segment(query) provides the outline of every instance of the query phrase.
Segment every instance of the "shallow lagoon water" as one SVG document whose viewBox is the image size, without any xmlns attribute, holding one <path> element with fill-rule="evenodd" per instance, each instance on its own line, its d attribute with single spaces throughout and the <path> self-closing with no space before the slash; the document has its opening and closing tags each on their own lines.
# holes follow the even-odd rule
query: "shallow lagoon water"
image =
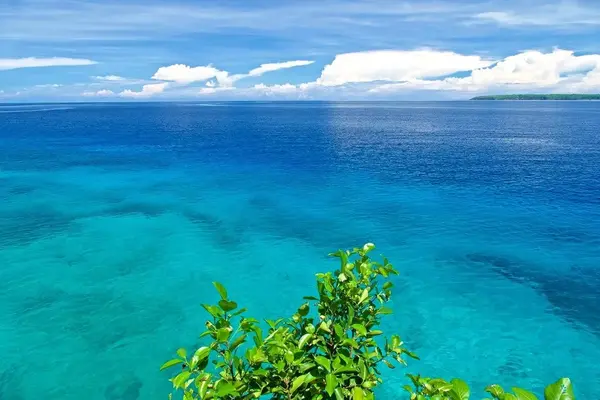
<svg viewBox="0 0 600 400">
<path fill-rule="evenodd" d="M 599 102 L 539 102 L 362 103 L 215 103 L 213 108 L 195 104 L 87 104 L 19 107 L 0 106 L 0 317 L 0 398 L 14 400 L 45 399 L 164 399 L 169 391 L 168 377 L 157 368 L 181 346 L 193 347 L 205 319 L 200 303 L 216 300 L 210 282 L 217 279 L 227 286 L 231 296 L 260 318 L 294 312 L 302 297 L 314 290 L 314 273 L 338 266 L 325 255 L 332 250 L 373 242 L 401 271 L 393 304 L 395 312 L 384 328 L 398 333 L 423 360 L 411 362 L 409 368 L 385 372 L 386 382 L 378 394 L 383 399 L 401 398 L 405 371 L 466 378 L 478 395 L 489 382 L 537 389 L 561 376 L 570 376 L 581 399 L 600 399 L 600 219 L 600 108 Z"/>
</svg>

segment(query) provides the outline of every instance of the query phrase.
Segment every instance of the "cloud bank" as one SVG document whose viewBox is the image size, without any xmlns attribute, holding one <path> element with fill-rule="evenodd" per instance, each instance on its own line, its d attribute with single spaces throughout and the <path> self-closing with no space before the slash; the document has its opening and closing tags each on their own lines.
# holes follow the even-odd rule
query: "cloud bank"
<svg viewBox="0 0 600 400">
<path fill-rule="evenodd" d="M 438 77 L 462 71 L 467 71 L 492 65 L 493 61 L 485 60 L 478 56 L 470 56 L 449 52 L 430 50 L 404 51 L 389 50 L 385 51 L 372 51 L 349 53 L 337 55 L 331 64 L 326 65 L 316 83 L 326 86 L 337 86 L 349 83 L 359 83 L 379 81 L 398 82 L 422 78 L 429 78 Z"/>
<path fill-rule="evenodd" d="M 133 91 L 129 89 L 123 91 L 119 93 L 119 96 L 125 98 L 147 98 L 152 96 L 163 92 L 168 87 L 168 83 L 158 83 L 156 84 L 150 84 L 144 85 L 140 91 Z"/>
<path fill-rule="evenodd" d="M 208 87 L 220 86 L 223 87 L 231 87 L 235 82 L 248 77 L 257 77 L 269 72 L 302 66 L 311 65 L 314 61 L 298 60 L 283 62 L 262 64 L 258 67 L 253 69 L 246 74 L 236 74 L 232 75 L 226 71 L 217 69 L 211 65 L 193 67 L 182 64 L 177 64 L 159 68 L 156 73 L 152 76 L 152 79 L 172 82 L 179 84 L 190 84 L 196 82 L 206 82 Z M 217 81 L 208 81 L 212 79 Z"/>
<path fill-rule="evenodd" d="M 392 92 L 402 90 L 443 90 L 474 92 L 480 92 L 493 90 L 500 91 L 523 91 L 540 90 L 546 92 L 562 91 L 567 92 L 588 92 L 600 89 L 600 55 L 584 55 L 578 56 L 572 51 L 557 49 L 549 53 L 543 53 L 539 51 L 527 51 L 506 58 L 489 67 L 474 69 L 468 76 L 460 78 L 452 77 L 436 80 L 408 79 L 404 82 L 395 84 L 384 84 L 371 89 L 371 93 L 382 92 Z"/>
<path fill-rule="evenodd" d="M 233 74 L 210 65 L 193 67 L 182 64 L 176 64 L 159 68 L 151 78 L 163 82 L 145 85 L 138 91 L 129 89 L 116 94 L 110 91 L 94 92 L 96 96 L 118 96 L 126 98 L 148 98 L 153 96 L 186 97 L 202 96 L 245 99 L 261 97 L 295 99 L 343 98 L 347 99 L 392 98 L 419 91 L 455 92 L 464 96 L 476 93 L 489 93 L 540 92 L 544 93 L 600 91 L 600 54 L 579 55 L 569 50 L 557 49 L 547 52 L 534 50 L 526 51 L 500 59 L 485 58 L 479 55 L 460 54 L 455 52 L 422 49 L 418 50 L 394 50 L 355 52 L 336 55 L 330 64 L 324 66 L 319 76 L 313 81 L 297 84 L 287 82 L 271 84 L 261 83 L 239 88 L 236 83 L 246 78 L 261 76 L 269 72 L 312 64 L 314 62 L 301 60 L 263 64 L 244 74 Z"/>
</svg>

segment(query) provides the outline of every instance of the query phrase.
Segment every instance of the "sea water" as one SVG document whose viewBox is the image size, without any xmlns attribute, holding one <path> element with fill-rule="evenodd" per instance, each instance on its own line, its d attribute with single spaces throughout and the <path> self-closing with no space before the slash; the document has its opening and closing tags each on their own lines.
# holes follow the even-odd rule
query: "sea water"
<svg viewBox="0 0 600 400">
<path fill-rule="evenodd" d="M 157 370 L 180 347 L 197 347 L 205 316 L 200 304 L 218 299 L 210 283 L 216 279 L 228 288 L 230 296 L 257 318 L 272 318 L 293 313 L 305 295 L 314 293 L 314 273 L 337 268 L 337 262 L 326 257 L 330 251 L 373 242 L 400 270 L 392 306 L 396 313 L 383 324 L 386 331 L 399 334 L 422 359 L 385 373 L 378 399 L 401 399 L 407 371 L 468 380 L 479 399 L 486 384 L 518 385 L 538 391 L 561 376 L 571 376 L 580 399 L 600 399 L 600 102 L 537 102 L 345 103 L 229 103 L 0 105 L 0 399 L 146 400 L 165 399 L 170 389 L 168 374 Z"/>
</svg>

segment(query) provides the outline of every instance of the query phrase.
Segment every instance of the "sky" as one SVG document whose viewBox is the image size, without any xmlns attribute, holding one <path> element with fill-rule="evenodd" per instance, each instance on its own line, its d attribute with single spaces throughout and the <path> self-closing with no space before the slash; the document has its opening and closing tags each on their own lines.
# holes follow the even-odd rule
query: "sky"
<svg viewBox="0 0 600 400">
<path fill-rule="evenodd" d="M 467 99 L 476 95 L 512 93 L 600 93 L 600 0 L 214 0 L 0 0 L 0 102 L 132 101 L 205 100 L 423 100 Z"/>
</svg>

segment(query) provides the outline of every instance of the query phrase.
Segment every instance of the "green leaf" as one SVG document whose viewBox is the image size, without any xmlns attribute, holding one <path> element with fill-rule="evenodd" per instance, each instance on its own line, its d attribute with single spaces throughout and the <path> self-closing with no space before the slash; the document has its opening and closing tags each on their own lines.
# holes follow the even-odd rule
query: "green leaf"
<svg viewBox="0 0 600 400">
<path fill-rule="evenodd" d="M 319 299 L 313 296 L 304 296 L 303 299 L 308 300 L 314 301 L 318 301 Z"/>
<path fill-rule="evenodd" d="M 351 324 L 352 324 L 353 321 L 355 316 L 355 311 L 353 307 L 349 306 L 348 309 L 348 323 Z"/>
<path fill-rule="evenodd" d="M 366 366 L 365 362 L 361 359 L 358 364 L 359 366 L 361 380 L 366 381 L 368 377 L 368 369 Z"/>
<path fill-rule="evenodd" d="M 331 371 L 331 361 L 325 357 L 323 356 L 319 356 L 315 357 L 315 362 L 320 365 L 324 368 L 329 372 Z"/>
<path fill-rule="evenodd" d="M 230 351 L 234 351 L 238 346 L 245 342 L 245 340 L 247 336 L 245 334 L 240 336 L 230 345 L 229 349 Z"/>
<path fill-rule="evenodd" d="M 263 339 L 262 335 L 262 331 L 260 327 L 258 326 L 254 326 L 252 329 L 255 334 L 254 340 L 257 345 L 258 346 L 262 345 Z"/>
<path fill-rule="evenodd" d="M 334 390 L 334 392 L 336 399 L 337 400 L 344 400 L 344 394 L 342 388 L 338 387 Z"/>
<path fill-rule="evenodd" d="M 224 381 L 221 380 L 217 385 L 216 388 L 216 394 L 218 397 L 222 397 L 227 396 L 233 394 L 237 394 L 235 387 L 232 383 Z"/>
<path fill-rule="evenodd" d="M 228 295 L 226 290 L 224 286 L 221 283 L 217 282 L 213 282 L 213 284 L 216 289 L 223 300 L 227 300 Z"/>
<path fill-rule="evenodd" d="M 418 360 L 420 359 L 416 354 L 412 352 L 405 349 L 402 349 L 402 352 L 412 358 Z"/>
<path fill-rule="evenodd" d="M 204 304 L 202 304 L 202 306 L 211 316 L 216 317 L 223 315 L 223 311 L 216 306 L 215 306 Z"/>
<path fill-rule="evenodd" d="M 345 336 L 344 330 L 340 324 L 337 323 L 333 325 L 334 331 L 338 338 L 344 338 Z"/>
<path fill-rule="evenodd" d="M 352 394 L 353 396 L 353 400 L 363 400 L 364 398 L 364 394 L 363 390 L 359 387 L 357 386 L 358 387 L 354 387 Z"/>
<path fill-rule="evenodd" d="M 515 393 L 518 400 L 538 400 L 537 396 L 536 396 L 532 393 L 526 390 L 519 388 L 513 387 L 515 388 L 512 388 L 514 393 Z"/>
<path fill-rule="evenodd" d="M 227 341 L 231 333 L 231 330 L 228 328 L 222 328 L 218 330 L 217 329 L 216 339 L 221 342 L 223 342 Z"/>
<path fill-rule="evenodd" d="M 377 310 L 376 314 L 381 315 L 386 315 L 393 314 L 393 312 L 390 308 L 384 307 L 382 307 Z"/>
<path fill-rule="evenodd" d="M 397 335 L 393 335 L 392 337 L 391 344 L 391 348 L 394 349 L 398 348 L 402 343 L 402 342 L 399 336 Z"/>
<path fill-rule="evenodd" d="M 544 392 L 545 400 L 574 400 L 575 396 L 573 390 L 570 379 L 568 378 L 561 378 L 556 382 L 546 387 Z"/>
<path fill-rule="evenodd" d="M 352 327 L 353 328 L 356 330 L 359 335 L 364 336 L 367 334 L 367 330 L 365 326 L 361 324 L 353 324 Z"/>
<path fill-rule="evenodd" d="M 360 304 L 366 300 L 369 296 L 369 292 L 367 288 L 365 288 L 361 294 L 360 298 L 359 299 L 359 304 Z"/>
<path fill-rule="evenodd" d="M 177 388 L 181 388 L 187 379 L 190 377 L 191 373 L 190 371 L 183 371 L 174 378 L 173 378 L 172 382 L 174 387 Z"/>
<path fill-rule="evenodd" d="M 375 249 L 375 245 L 372 243 L 366 243 L 363 247 L 363 251 L 365 254 Z"/>
<path fill-rule="evenodd" d="M 218 303 L 221 308 L 226 312 L 232 311 L 238 307 L 237 303 L 233 301 L 224 300 L 220 300 Z"/>
<path fill-rule="evenodd" d="M 326 391 L 330 397 L 331 396 L 332 396 L 338 384 L 337 377 L 336 379 L 335 375 L 330 373 L 331 374 L 327 374 L 326 379 Z"/>
<path fill-rule="evenodd" d="M 300 372 L 304 373 L 309 370 L 314 368 L 317 366 L 313 363 L 309 363 L 303 363 L 298 366 Z"/>
<path fill-rule="evenodd" d="M 302 305 L 301 305 L 298 310 L 298 314 L 299 314 L 303 317 L 307 315 L 309 311 L 309 305 L 310 304 L 306 303 Z"/>
<path fill-rule="evenodd" d="M 293 380 L 292 385 L 290 390 L 290 394 L 293 394 L 305 381 L 308 376 L 308 374 L 303 375 L 299 376 Z"/>
<path fill-rule="evenodd" d="M 305 334 L 300 338 L 298 345 L 299 349 L 302 349 L 306 344 L 313 336 L 313 334 L 309 333 Z"/>
<path fill-rule="evenodd" d="M 453 400 L 468 400 L 470 396 L 470 390 L 467 384 L 463 381 L 455 378 L 451 380 L 452 390 L 448 393 Z"/>
<path fill-rule="evenodd" d="M 204 398 L 205 395 L 208 389 L 209 381 L 209 380 L 207 377 L 206 379 L 201 381 L 200 385 L 198 387 L 198 391 L 200 395 L 200 398 Z"/>
<path fill-rule="evenodd" d="M 485 390 L 488 393 L 497 398 L 502 398 L 503 394 L 504 396 L 504 391 L 501 386 L 497 385 L 498 384 L 494 384 L 486 387 Z"/>
<path fill-rule="evenodd" d="M 198 363 L 199 361 L 204 359 L 207 358 L 210 353 L 211 349 L 208 347 L 199 347 L 201 348 L 197 349 L 192 358 L 191 365 L 192 363 L 191 367 L 195 367 Z"/>
<path fill-rule="evenodd" d="M 178 354 L 181 358 L 185 359 L 187 355 L 187 352 L 185 348 L 180 348 L 175 352 L 177 352 L 177 356 Z"/>
<path fill-rule="evenodd" d="M 323 321 L 319 326 L 319 330 L 320 329 L 326 332 L 331 333 L 331 331 L 328 325 Z"/>
<path fill-rule="evenodd" d="M 241 314 L 247 311 L 247 308 L 242 308 L 237 311 L 231 314 L 232 316 L 236 316 Z"/>
<path fill-rule="evenodd" d="M 383 359 L 382 361 L 383 361 L 385 365 L 389 367 L 391 369 L 395 369 L 395 366 L 392 364 L 387 360 Z"/>
<path fill-rule="evenodd" d="M 183 363 L 183 360 L 177 359 L 173 359 L 166 362 L 162 365 L 160 369 L 161 371 L 163 370 L 179 364 Z"/>
</svg>

